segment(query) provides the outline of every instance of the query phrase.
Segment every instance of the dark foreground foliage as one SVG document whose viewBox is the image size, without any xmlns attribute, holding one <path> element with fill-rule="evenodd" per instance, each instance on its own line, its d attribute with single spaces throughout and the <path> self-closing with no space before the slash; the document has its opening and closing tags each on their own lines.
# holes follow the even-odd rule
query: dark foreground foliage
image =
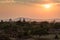
<svg viewBox="0 0 60 40">
<path fill-rule="evenodd" d="M 34 22 L 27 22 L 24 20 L 22 21 L 18 20 L 20 21 L 12 22 L 5 22 L 1 21 L 0 24 L 0 40 L 19 40 L 23 39 L 34 38 L 33 36 L 36 36 L 36 38 L 38 34 L 39 37 L 43 35 L 48 35 L 51 30 L 48 29 L 59 29 L 60 27 L 60 23 L 58 22 L 54 23 L 56 22 L 52 22 L 50 23 L 46 21 L 40 22 L 32 21 Z"/>
</svg>

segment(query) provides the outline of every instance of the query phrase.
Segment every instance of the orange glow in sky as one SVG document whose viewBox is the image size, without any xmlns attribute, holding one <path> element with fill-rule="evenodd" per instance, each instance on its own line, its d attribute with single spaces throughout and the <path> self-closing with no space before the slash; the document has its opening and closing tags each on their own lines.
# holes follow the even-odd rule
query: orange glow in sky
<svg viewBox="0 0 60 40">
<path fill-rule="evenodd" d="M 43 10 L 41 11 L 46 11 L 47 12 L 52 10 L 56 8 L 55 7 L 56 4 L 51 3 L 49 4 L 42 4 L 40 5 L 39 3 L 38 7 L 39 7 Z"/>
<path fill-rule="evenodd" d="M 1 1 L 0 1 L 0 18 L 18 18 L 18 17 L 28 17 L 28 18 L 34 18 L 34 19 L 37 18 L 40 19 L 41 17 L 42 19 L 47 19 L 50 18 L 53 19 L 53 18 L 60 18 L 60 3 L 57 2 L 55 3 L 55 0 L 52 2 L 52 0 L 45 0 L 41 2 L 40 0 L 33 0 L 33 1 L 27 0 L 26 2 L 25 0 L 19 0 L 20 1 L 20 3 L 16 2 L 17 0 L 15 1 L 12 0 L 11 2 L 8 1 L 6 0 L 7 2 L 3 2 L 1 3 Z M 14 2 L 16 2 L 15 4 Z M 39 1 L 40 1 L 40 2 Z M 12 2 L 13 2 L 13 3 Z M 52 2 L 52 3 L 51 3 Z"/>
<path fill-rule="evenodd" d="M 44 4 L 43 6 L 48 9 L 49 7 L 50 9 L 52 5 L 48 4 Z"/>
</svg>

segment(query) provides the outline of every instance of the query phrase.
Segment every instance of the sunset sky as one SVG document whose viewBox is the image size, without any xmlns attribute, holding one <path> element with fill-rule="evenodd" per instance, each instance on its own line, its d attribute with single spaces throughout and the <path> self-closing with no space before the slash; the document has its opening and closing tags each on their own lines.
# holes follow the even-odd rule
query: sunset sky
<svg viewBox="0 0 60 40">
<path fill-rule="evenodd" d="M 60 17 L 60 0 L 0 0 L 0 19 L 5 19 L 12 18 L 16 18 L 23 17 L 37 19 L 59 19 Z"/>
</svg>

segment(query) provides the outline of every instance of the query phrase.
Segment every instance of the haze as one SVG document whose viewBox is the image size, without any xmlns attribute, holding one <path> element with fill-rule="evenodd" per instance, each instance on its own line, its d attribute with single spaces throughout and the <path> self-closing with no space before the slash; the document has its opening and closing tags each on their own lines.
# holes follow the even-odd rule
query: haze
<svg viewBox="0 0 60 40">
<path fill-rule="evenodd" d="M 40 18 L 45 19 L 59 19 L 60 17 L 60 0 L 0 0 L 0 19 L 4 19 L 13 18 L 11 19 L 16 18 L 23 17 L 37 19 L 42 19 Z M 52 4 L 50 8 L 47 8 L 49 9 L 42 7 L 44 6 L 41 6 L 45 4 Z"/>
</svg>

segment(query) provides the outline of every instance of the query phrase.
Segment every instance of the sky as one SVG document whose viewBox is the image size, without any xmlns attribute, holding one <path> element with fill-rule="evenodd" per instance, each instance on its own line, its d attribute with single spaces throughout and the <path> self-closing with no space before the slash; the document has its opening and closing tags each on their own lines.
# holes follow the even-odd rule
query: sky
<svg viewBox="0 0 60 40">
<path fill-rule="evenodd" d="M 60 0 L 0 0 L 0 19 L 6 19 L 13 18 L 11 19 L 16 18 L 23 17 L 27 18 L 40 19 L 59 19 L 60 17 Z M 47 4 L 49 8 L 46 8 L 46 6 Z M 44 7 L 44 5 L 45 5 L 45 6 Z"/>
</svg>

